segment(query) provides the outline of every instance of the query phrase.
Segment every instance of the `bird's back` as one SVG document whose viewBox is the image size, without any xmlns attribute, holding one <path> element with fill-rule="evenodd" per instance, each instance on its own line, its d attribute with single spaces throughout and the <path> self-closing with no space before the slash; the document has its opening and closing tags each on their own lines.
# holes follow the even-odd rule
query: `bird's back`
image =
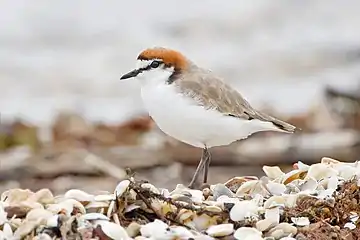
<svg viewBox="0 0 360 240">
<path fill-rule="evenodd" d="M 238 91 L 227 84 L 220 78 L 214 75 L 211 71 L 198 67 L 193 64 L 189 72 L 185 73 L 174 82 L 177 86 L 177 89 L 183 94 L 195 100 L 200 105 L 207 109 L 214 109 L 226 116 L 247 120 L 258 120 L 266 122 L 271 122 L 274 126 L 274 130 L 282 131 L 291 133 L 295 131 L 296 127 L 290 124 L 269 115 L 256 110 L 248 102 Z"/>
</svg>

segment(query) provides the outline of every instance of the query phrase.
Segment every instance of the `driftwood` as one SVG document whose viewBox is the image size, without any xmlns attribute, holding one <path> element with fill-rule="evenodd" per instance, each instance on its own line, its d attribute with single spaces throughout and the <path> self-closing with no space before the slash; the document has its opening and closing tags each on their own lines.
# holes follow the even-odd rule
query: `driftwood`
<svg viewBox="0 0 360 240">
<path fill-rule="evenodd" d="M 211 149 L 212 157 L 212 165 L 252 165 L 277 164 L 292 164 L 300 160 L 307 163 L 315 163 L 324 156 L 330 156 L 336 158 L 352 161 L 360 158 L 360 135 L 357 131 L 349 130 L 342 130 L 337 132 L 326 132 L 299 134 L 299 135 L 276 134 L 269 136 L 255 136 L 233 144 L 227 147 L 219 147 Z M 175 161 L 181 162 L 187 164 L 196 164 L 200 158 L 201 154 L 201 150 L 192 148 L 184 145 L 173 149 L 173 157 Z"/>
<path fill-rule="evenodd" d="M 15 158 L 0 156 L 0 180 L 14 180 L 28 178 L 41 178 L 50 179 L 62 176 L 72 175 L 81 176 L 111 176 L 119 180 L 124 176 L 126 167 L 136 171 L 163 165 L 170 165 L 176 162 L 193 167 L 198 164 L 201 154 L 201 150 L 184 144 L 179 143 L 165 148 L 151 150 L 140 147 L 125 147 L 94 149 L 89 151 L 84 149 L 75 149 L 64 152 L 59 152 L 47 150 L 31 157 L 25 154 L 14 154 Z M 346 160 L 356 160 L 360 158 L 360 136 L 357 131 L 343 131 L 336 132 L 290 135 L 284 134 L 265 136 L 255 136 L 243 141 L 238 142 L 226 147 L 219 147 L 211 149 L 212 157 L 212 166 L 242 166 L 246 165 L 255 166 L 278 164 L 291 165 L 299 160 L 308 163 L 313 163 L 325 156 Z"/>
</svg>

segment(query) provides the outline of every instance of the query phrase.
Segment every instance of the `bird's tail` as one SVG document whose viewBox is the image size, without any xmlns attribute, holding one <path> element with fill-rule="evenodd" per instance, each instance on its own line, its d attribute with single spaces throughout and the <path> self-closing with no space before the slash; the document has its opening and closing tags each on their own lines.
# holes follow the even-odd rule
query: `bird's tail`
<svg viewBox="0 0 360 240">
<path fill-rule="evenodd" d="M 263 119 L 264 120 L 272 123 L 278 130 L 282 132 L 293 133 L 299 131 L 301 131 L 301 129 L 286 122 L 278 119 L 269 115 L 262 113 L 260 113 L 260 114 Z"/>
<path fill-rule="evenodd" d="M 297 127 L 290 124 L 281 120 L 271 117 L 272 119 L 271 121 L 273 124 L 274 125 L 281 130 L 285 132 L 292 133 L 302 130 L 299 128 L 297 128 Z"/>
</svg>

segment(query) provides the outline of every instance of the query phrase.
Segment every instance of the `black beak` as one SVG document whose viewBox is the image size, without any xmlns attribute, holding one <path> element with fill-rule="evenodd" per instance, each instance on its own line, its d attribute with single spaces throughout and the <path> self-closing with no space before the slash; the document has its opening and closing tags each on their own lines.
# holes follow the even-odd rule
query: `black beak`
<svg viewBox="0 0 360 240">
<path fill-rule="evenodd" d="M 121 80 L 127 79 L 129 78 L 136 77 L 141 71 L 138 69 L 136 69 L 124 75 L 119 79 Z"/>
</svg>

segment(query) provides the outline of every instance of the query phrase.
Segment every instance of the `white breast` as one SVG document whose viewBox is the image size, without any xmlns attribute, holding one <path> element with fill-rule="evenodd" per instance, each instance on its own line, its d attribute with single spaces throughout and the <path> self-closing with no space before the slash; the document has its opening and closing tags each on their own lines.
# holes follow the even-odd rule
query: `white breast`
<svg viewBox="0 0 360 240">
<path fill-rule="evenodd" d="M 145 106 L 154 120 L 162 131 L 171 136 L 181 141 L 197 147 L 203 148 L 205 146 L 209 147 L 227 145 L 234 141 L 246 138 L 251 134 L 258 131 L 273 130 L 272 124 L 254 120 L 250 121 L 232 117 L 225 116 L 215 110 L 207 110 L 197 104 L 192 99 L 181 94 L 175 91 L 175 84 L 158 84 L 154 85 L 142 85 L 141 93 Z"/>
</svg>

